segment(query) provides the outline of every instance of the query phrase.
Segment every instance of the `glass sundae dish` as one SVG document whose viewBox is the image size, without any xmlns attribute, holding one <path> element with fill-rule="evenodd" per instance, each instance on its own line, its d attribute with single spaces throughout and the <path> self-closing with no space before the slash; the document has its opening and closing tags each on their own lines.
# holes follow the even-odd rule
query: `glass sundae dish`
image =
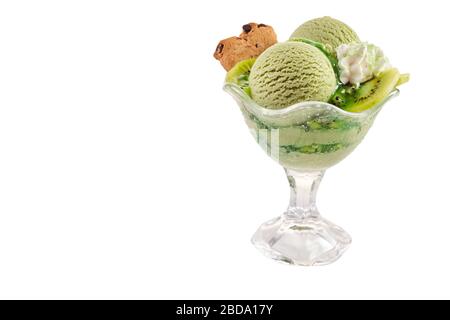
<svg viewBox="0 0 450 320">
<path fill-rule="evenodd" d="M 233 96 L 239 105 L 252 135 L 267 154 L 285 168 L 291 190 L 291 197 L 287 211 L 281 216 L 262 225 L 252 238 L 253 244 L 271 258 L 293 264 L 306 265 L 316 265 L 330 263 L 339 257 L 351 243 L 351 238 L 344 230 L 321 217 L 315 205 L 316 192 L 326 169 L 336 164 L 350 154 L 362 140 L 371 126 L 376 116 L 386 102 L 398 94 L 398 90 L 394 91 L 380 104 L 362 113 L 349 113 L 331 104 L 320 102 L 304 102 L 279 110 L 269 110 L 258 105 L 236 84 L 225 84 L 224 89 Z"/>
<path fill-rule="evenodd" d="M 291 264 L 308 266 L 329 264 L 339 258 L 351 243 L 351 237 L 341 228 L 321 217 L 315 203 L 318 187 L 326 169 L 338 163 L 351 153 L 363 139 L 383 106 L 399 93 L 397 87 L 410 79 L 407 75 L 402 75 L 391 66 L 380 49 L 372 45 L 360 42 L 354 31 L 340 21 L 327 17 L 309 21 L 297 29 L 290 41 L 271 45 L 257 57 L 249 56 L 234 65 L 227 74 L 224 90 L 234 97 L 242 112 L 246 123 L 257 142 L 267 154 L 285 168 L 291 190 L 290 204 L 284 214 L 261 225 L 252 238 L 253 244 L 268 257 Z"/>
</svg>

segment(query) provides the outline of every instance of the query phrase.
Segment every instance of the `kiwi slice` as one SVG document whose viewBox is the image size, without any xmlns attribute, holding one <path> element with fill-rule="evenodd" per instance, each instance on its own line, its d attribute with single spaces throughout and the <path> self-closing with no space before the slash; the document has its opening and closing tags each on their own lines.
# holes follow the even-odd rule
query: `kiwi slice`
<svg viewBox="0 0 450 320">
<path fill-rule="evenodd" d="M 370 80 L 364 83 L 358 88 L 356 89 L 349 86 L 340 86 L 331 98 L 330 102 L 346 111 L 353 112 L 361 112 L 370 109 L 384 100 L 396 87 L 399 81 L 400 77 L 398 70 L 393 68 Z"/>
<path fill-rule="evenodd" d="M 409 82 L 410 78 L 410 75 L 408 74 L 401 74 L 399 78 L 399 80 L 396 85 L 396 87 L 400 86 L 408 82 Z"/>
<path fill-rule="evenodd" d="M 238 63 L 231 69 L 227 73 L 225 81 L 228 83 L 232 83 L 236 84 L 242 88 L 250 97 L 251 95 L 251 91 L 249 85 L 249 79 L 250 71 L 256 59 L 257 58 L 249 58 L 251 59 L 244 60 Z"/>
</svg>

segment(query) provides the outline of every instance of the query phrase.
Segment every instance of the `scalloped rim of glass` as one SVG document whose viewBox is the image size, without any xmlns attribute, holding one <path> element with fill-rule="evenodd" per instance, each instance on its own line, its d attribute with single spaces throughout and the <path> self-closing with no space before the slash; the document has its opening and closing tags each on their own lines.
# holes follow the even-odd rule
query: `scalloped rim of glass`
<svg viewBox="0 0 450 320">
<path fill-rule="evenodd" d="M 274 118 L 283 117 L 295 111 L 299 111 L 303 109 L 309 109 L 312 107 L 316 108 L 319 106 L 331 111 L 333 111 L 344 116 L 356 118 L 366 118 L 377 113 L 386 102 L 399 95 L 400 90 L 396 89 L 389 94 L 385 99 L 375 106 L 363 112 L 349 112 L 329 103 L 317 101 L 310 101 L 298 103 L 282 109 L 268 109 L 259 105 L 237 85 L 232 83 L 225 83 L 223 87 L 224 90 L 233 96 L 237 95 L 242 101 L 246 102 L 246 106 L 252 108 L 253 113 L 260 114 L 267 117 Z"/>
</svg>

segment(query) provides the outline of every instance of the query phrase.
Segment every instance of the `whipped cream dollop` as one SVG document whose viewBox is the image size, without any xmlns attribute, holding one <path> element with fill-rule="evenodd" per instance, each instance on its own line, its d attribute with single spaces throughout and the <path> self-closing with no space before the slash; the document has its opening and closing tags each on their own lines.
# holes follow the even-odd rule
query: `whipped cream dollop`
<svg viewBox="0 0 450 320">
<path fill-rule="evenodd" d="M 340 80 L 344 85 L 349 83 L 358 87 L 362 83 L 371 79 L 379 75 L 383 72 L 391 68 L 391 66 L 388 59 L 380 48 L 372 44 L 364 42 L 365 43 L 353 43 L 340 45 L 336 50 L 338 61 L 338 65 L 340 72 Z"/>
</svg>

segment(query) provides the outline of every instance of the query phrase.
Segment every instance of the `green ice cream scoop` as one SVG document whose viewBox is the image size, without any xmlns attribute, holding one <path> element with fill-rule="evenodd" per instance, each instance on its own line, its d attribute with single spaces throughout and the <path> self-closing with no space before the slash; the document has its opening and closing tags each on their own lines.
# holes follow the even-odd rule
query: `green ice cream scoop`
<svg viewBox="0 0 450 320">
<path fill-rule="evenodd" d="M 342 44 L 346 44 L 354 42 L 360 42 L 358 35 L 346 24 L 330 17 L 323 17 L 307 21 L 298 27 L 291 36 L 290 38 L 303 38 L 322 43 L 334 51 L 339 46 Z"/>
<path fill-rule="evenodd" d="M 249 83 L 251 90 L 252 97 L 257 104 L 270 109 L 281 109 L 305 101 L 319 101 L 326 102 L 334 92 L 337 86 L 336 77 L 331 64 L 327 57 L 318 49 L 311 45 L 300 42 L 288 42 L 275 44 L 260 55 L 252 67 L 249 78 Z"/>
</svg>

